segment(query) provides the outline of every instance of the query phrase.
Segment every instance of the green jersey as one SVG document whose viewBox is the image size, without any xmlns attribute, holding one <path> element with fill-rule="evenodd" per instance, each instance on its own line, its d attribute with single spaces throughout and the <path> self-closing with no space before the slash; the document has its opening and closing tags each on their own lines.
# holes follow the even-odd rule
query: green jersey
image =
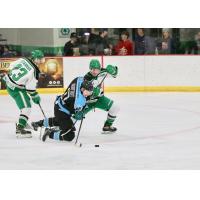
<svg viewBox="0 0 200 200">
<path fill-rule="evenodd" d="M 88 81 L 91 81 L 93 85 L 93 87 L 99 87 L 101 90 L 100 94 L 98 94 L 100 95 L 94 98 L 96 99 L 100 97 L 103 96 L 103 88 L 101 82 L 102 84 L 102 81 L 106 75 L 107 73 L 105 69 L 101 69 L 100 73 L 96 76 L 93 76 L 89 71 L 84 77 L 84 79 Z"/>
<path fill-rule="evenodd" d="M 31 60 L 25 58 L 21 58 L 11 63 L 9 72 L 4 78 L 6 85 L 12 89 L 16 88 L 29 90 L 31 91 L 36 90 L 37 82 L 38 82 L 39 72 L 40 72 L 38 68 Z"/>
</svg>

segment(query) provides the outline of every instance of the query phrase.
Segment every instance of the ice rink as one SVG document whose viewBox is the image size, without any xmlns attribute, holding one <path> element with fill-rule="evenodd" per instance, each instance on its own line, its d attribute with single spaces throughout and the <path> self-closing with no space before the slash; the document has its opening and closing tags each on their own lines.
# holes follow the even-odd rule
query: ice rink
<svg viewBox="0 0 200 200">
<path fill-rule="evenodd" d="M 84 145 L 80 148 L 76 147 L 73 142 L 61 142 L 49 139 L 45 143 L 39 140 L 37 131 L 33 133 L 33 138 L 29 139 L 16 139 L 15 134 L 15 123 L 17 120 L 19 112 L 13 100 L 8 96 L 0 96 L 0 169 L 92 169 L 188 169 L 200 169 L 200 93 L 109 93 L 105 95 L 111 97 L 121 108 L 120 113 L 116 121 L 115 125 L 118 129 L 117 133 L 110 135 L 105 135 L 101 134 L 102 127 L 107 115 L 106 112 L 96 110 L 88 114 L 83 122 L 79 140 Z M 42 95 L 42 105 L 48 117 L 53 116 L 53 104 L 56 94 L 51 95 Z M 42 113 L 37 105 L 33 105 L 30 121 L 42 119 Z M 93 147 L 98 143 L 101 147 Z"/>
</svg>

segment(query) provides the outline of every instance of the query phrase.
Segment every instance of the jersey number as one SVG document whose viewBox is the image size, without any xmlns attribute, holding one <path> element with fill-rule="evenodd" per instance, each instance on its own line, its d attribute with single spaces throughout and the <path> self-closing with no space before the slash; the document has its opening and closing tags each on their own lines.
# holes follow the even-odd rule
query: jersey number
<svg viewBox="0 0 200 200">
<path fill-rule="evenodd" d="M 15 65 L 17 66 L 13 68 L 10 74 L 10 75 L 12 79 L 12 80 L 17 81 L 27 74 L 28 72 L 29 71 L 25 68 L 26 67 L 21 64 L 17 64 L 19 65 Z"/>
</svg>

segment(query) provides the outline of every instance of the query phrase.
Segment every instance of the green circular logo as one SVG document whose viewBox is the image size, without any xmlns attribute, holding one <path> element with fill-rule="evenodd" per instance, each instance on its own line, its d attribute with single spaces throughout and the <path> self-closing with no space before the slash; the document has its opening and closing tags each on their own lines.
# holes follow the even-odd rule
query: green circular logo
<svg viewBox="0 0 200 200">
<path fill-rule="evenodd" d="M 62 28 L 61 30 L 61 34 L 65 36 L 69 35 L 70 31 L 70 29 L 68 28 Z"/>
</svg>

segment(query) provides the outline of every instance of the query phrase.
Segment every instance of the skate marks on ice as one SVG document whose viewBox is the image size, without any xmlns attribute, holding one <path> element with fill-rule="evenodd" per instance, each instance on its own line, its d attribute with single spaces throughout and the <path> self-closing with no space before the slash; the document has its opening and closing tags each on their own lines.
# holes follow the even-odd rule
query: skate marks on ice
<svg viewBox="0 0 200 200">
<path fill-rule="evenodd" d="M 118 129 L 117 133 L 105 135 L 101 134 L 103 124 L 106 118 L 106 113 L 97 110 L 88 114 L 84 120 L 79 140 L 82 144 L 81 148 L 74 147 L 74 143 L 60 142 L 49 139 L 45 142 L 40 141 L 38 132 L 33 132 L 33 139 L 16 139 L 15 134 L 15 123 L 18 111 L 15 107 L 14 102 L 10 102 L 6 96 L 0 96 L 1 119 L 4 121 L 0 123 L 1 128 L 0 141 L 0 169 L 200 169 L 200 113 L 200 95 L 196 93 L 192 93 L 146 94 L 137 93 L 125 94 L 115 93 L 117 94 L 107 94 L 120 105 L 121 109 L 115 125 Z M 53 108 L 54 96 L 42 95 L 44 109 L 49 117 L 53 114 Z M 31 120 L 38 120 L 43 118 L 37 107 L 34 105 L 31 115 Z M 96 143 L 100 147 L 93 147 Z"/>
</svg>

